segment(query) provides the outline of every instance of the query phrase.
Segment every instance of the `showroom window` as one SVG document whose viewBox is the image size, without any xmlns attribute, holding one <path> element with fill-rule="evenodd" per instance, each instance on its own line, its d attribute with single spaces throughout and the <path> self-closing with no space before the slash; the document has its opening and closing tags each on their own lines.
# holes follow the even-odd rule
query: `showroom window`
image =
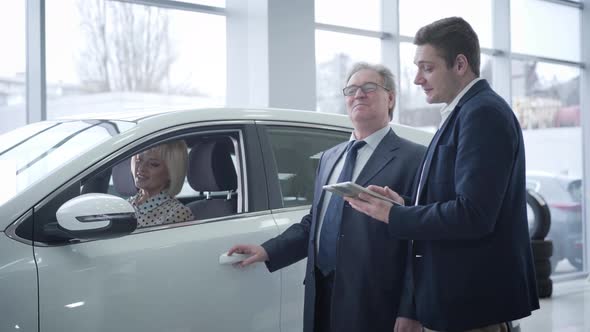
<svg viewBox="0 0 590 332">
<path fill-rule="evenodd" d="M 512 106 L 523 130 L 527 164 L 527 179 L 529 183 L 538 183 L 532 189 L 541 194 L 547 202 L 551 213 L 551 227 L 547 237 L 553 241 L 554 251 L 554 275 L 583 270 L 582 257 L 583 253 L 582 200 L 580 196 L 582 173 L 582 144 L 580 120 L 580 68 L 573 66 L 556 64 L 532 60 L 512 60 Z"/>
<path fill-rule="evenodd" d="M 363 61 L 371 63 L 376 63 L 380 62 L 381 56 L 381 40 L 378 38 L 328 31 L 316 30 L 316 73 L 317 95 L 317 110 L 321 112 L 332 113 L 346 114 L 346 111 L 342 89 L 345 83 L 346 75 L 352 64 L 359 61 Z"/>
<path fill-rule="evenodd" d="M 488 48 L 492 46 L 492 0 L 448 0 L 444 1 L 432 0 L 399 0 L 400 35 L 413 37 L 419 28 L 434 21 L 445 17 L 456 16 L 462 17 L 472 25 L 473 29 L 477 32 L 481 47 L 486 47 Z"/>
<path fill-rule="evenodd" d="M 225 17 L 198 12 L 178 10 L 106 0 L 65 0 L 58 3 L 50 2 L 46 4 L 47 113 L 49 119 L 86 114 L 97 115 L 107 113 L 119 113 L 148 108 L 163 110 L 194 107 L 222 106 L 225 102 L 226 72 Z"/>
<path fill-rule="evenodd" d="M 536 185 L 528 187 L 545 197 L 551 213 L 551 227 L 547 238 L 553 241 L 553 276 L 572 273 L 584 270 L 583 259 L 585 248 L 582 207 L 584 201 L 581 197 L 581 181 L 583 174 L 581 112 L 581 67 L 579 63 L 581 54 L 580 31 L 580 7 L 570 4 L 536 0 L 514 0 L 510 2 L 511 18 L 511 49 L 514 54 L 511 63 L 511 104 L 523 130 L 527 162 L 527 183 Z"/>
<path fill-rule="evenodd" d="M 2 1 L 0 4 L 0 45 L 2 45 L 2 61 L 0 61 L 0 135 L 26 123 L 26 36 L 25 13 L 26 5 L 25 1 Z"/>
<path fill-rule="evenodd" d="M 339 1 L 333 0 L 315 0 L 315 19 L 316 25 L 315 42 L 317 111 L 329 113 L 346 114 L 346 110 L 342 93 L 347 72 L 353 63 L 361 61 L 372 63 L 381 63 L 381 12 L 382 0 L 370 0 L 362 3 L 362 8 L 359 8 L 359 2 L 352 0 Z M 333 8 L 338 8 L 337 12 Z"/>
<path fill-rule="evenodd" d="M 573 61 L 580 61 L 580 10 L 576 8 L 541 0 L 511 0 L 511 44 L 512 52 Z"/>
<path fill-rule="evenodd" d="M 355 0 L 315 0 L 315 21 L 319 23 L 342 26 L 359 29 L 363 29 L 377 31 L 381 29 L 381 0 L 366 0 L 362 2 L 362 9 L 359 7 L 360 3 Z"/>
</svg>

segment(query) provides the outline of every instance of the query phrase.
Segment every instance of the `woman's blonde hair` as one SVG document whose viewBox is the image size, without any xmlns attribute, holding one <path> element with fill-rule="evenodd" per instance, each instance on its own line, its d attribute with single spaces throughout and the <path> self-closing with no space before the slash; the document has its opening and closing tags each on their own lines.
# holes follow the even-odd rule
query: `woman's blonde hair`
<svg viewBox="0 0 590 332">
<path fill-rule="evenodd" d="M 160 158 L 165 164 L 167 168 L 170 181 L 168 185 L 164 190 L 172 197 L 175 197 L 181 190 L 183 186 L 187 171 L 188 161 L 188 148 L 183 139 L 175 141 L 164 143 L 151 148 L 148 150 L 158 154 Z M 134 158 L 132 158 L 132 170 L 134 167 Z"/>
</svg>

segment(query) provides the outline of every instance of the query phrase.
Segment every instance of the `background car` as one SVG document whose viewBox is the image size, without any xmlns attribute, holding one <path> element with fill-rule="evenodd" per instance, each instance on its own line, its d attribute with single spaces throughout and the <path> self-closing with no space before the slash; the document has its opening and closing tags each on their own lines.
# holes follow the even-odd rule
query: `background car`
<svg viewBox="0 0 590 332">
<path fill-rule="evenodd" d="M 148 115 L 125 115 L 110 119 L 87 119 L 39 122 L 15 130 L 0 137 L 0 160 L 3 182 L 0 204 L 0 278 L 2 285 L 0 331 L 16 330 L 49 332 L 60 331 L 302 331 L 304 261 L 271 274 L 261 263 L 241 270 L 230 265 L 223 255 L 234 243 L 260 243 L 277 235 L 308 213 L 312 199 L 315 170 L 322 151 L 350 138 L 351 126 L 347 116 L 311 112 L 280 110 L 205 109 Z M 179 199 L 193 210 L 196 220 L 137 229 L 125 199 L 135 193 L 128 162 L 131 156 L 152 146 L 182 138 L 188 145 L 189 161 L 188 179 Z M 410 127 L 392 125 L 399 136 L 427 145 L 433 135 Z"/>
<path fill-rule="evenodd" d="M 582 219 L 582 183 L 582 179 L 548 173 L 540 172 L 527 172 L 527 188 L 531 189 L 540 194 L 546 201 L 549 207 L 551 216 L 551 226 L 547 238 L 553 241 L 553 255 L 551 259 L 553 270 L 557 265 L 561 260 L 565 259 L 580 272 L 583 268 Z"/>
</svg>

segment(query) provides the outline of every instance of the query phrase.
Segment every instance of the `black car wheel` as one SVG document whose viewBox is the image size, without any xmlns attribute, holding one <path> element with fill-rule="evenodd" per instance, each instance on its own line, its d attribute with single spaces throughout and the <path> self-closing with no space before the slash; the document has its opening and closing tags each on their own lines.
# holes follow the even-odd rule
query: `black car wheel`
<svg viewBox="0 0 590 332">
<path fill-rule="evenodd" d="M 550 217 L 550 211 L 545 200 L 537 193 L 532 190 L 527 190 L 527 195 L 526 199 L 527 203 L 527 214 L 529 226 L 529 234 L 531 239 L 536 240 L 543 240 L 547 235 L 550 229 L 551 222 Z"/>
<path fill-rule="evenodd" d="M 534 259 L 536 260 L 547 259 L 551 257 L 554 253 L 554 249 L 553 242 L 550 240 L 531 240 L 531 245 Z"/>
<path fill-rule="evenodd" d="M 538 279 L 537 282 L 537 286 L 538 294 L 539 298 L 546 298 L 551 297 L 553 289 L 553 284 L 551 279 L 547 278 L 548 279 Z"/>
</svg>

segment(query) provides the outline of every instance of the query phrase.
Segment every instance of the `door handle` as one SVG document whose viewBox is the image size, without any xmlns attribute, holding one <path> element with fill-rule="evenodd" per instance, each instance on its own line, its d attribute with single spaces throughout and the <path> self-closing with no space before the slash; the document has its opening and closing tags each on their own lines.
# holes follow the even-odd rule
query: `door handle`
<svg viewBox="0 0 590 332">
<path fill-rule="evenodd" d="M 234 253 L 230 256 L 228 256 L 226 251 L 226 253 L 221 254 L 219 257 L 219 264 L 222 265 L 234 264 L 242 261 L 251 256 L 247 254 L 244 254 Z"/>
</svg>

